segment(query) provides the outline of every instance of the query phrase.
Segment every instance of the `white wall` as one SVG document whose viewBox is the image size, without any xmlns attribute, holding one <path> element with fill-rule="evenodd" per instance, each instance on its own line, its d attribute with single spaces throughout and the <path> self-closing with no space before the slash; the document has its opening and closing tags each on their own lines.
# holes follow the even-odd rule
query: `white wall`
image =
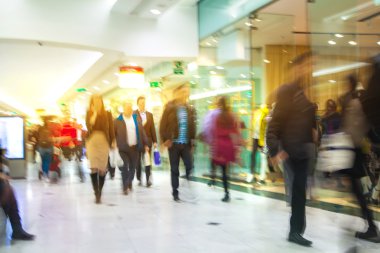
<svg viewBox="0 0 380 253">
<path fill-rule="evenodd" d="M 128 56 L 147 57 L 196 57 L 198 53 L 198 38 L 197 11 L 196 6 L 188 7 L 180 6 L 174 7 L 157 19 L 142 18 L 124 15 L 110 11 L 115 0 L 66 0 L 62 1 L 56 0 L 0 0 L 0 39 L 21 39 L 70 43 L 70 44 L 122 51 Z"/>
</svg>

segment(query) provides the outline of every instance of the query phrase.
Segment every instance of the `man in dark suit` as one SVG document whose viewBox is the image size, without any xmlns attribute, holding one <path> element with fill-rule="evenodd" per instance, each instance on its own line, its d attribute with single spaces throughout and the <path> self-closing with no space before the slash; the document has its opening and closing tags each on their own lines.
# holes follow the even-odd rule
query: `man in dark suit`
<svg viewBox="0 0 380 253">
<path fill-rule="evenodd" d="M 132 184 L 139 156 L 139 153 L 145 151 L 149 151 L 149 147 L 147 145 L 147 139 L 141 122 L 137 114 L 133 113 L 132 103 L 128 101 L 124 106 L 124 112 L 116 119 L 114 123 L 115 133 L 116 140 L 120 155 L 124 163 L 124 165 L 120 168 L 122 172 L 123 191 L 126 196 L 132 189 Z"/>
<path fill-rule="evenodd" d="M 151 158 L 152 147 L 157 149 L 157 139 L 154 121 L 152 113 L 146 111 L 146 100 L 144 96 L 140 96 L 137 100 L 137 104 L 138 108 L 134 113 L 138 115 L 140 121 L 141 121 L 147 137 L 147 145 L 149 148 L 149 154 Z M 145 152 L 139 152 L 139 159 L 137 165 L 137 170 L 136 175 L 140 185 L 142 185 L 141 178 L 142 166 L 141 161 L 144 156 Z M 150 179 L 151 173 L 151 164 L 145 165 L 146 183 L 147 187 L 151 187 L 152 183 Z"/>
<path fill-rule="evenodd" d="M 293 60 L 293 67 L 295 79 L 291 84 L 284 85 L 278 90 L 277 97 L 276 106 L 273 112 L 272 118 L 268 126 L 266 139 L 272 164 L 276 165 L 282 162 L 291 170 L 294 176 L 292 184 L 291 201 L 291 210 L 290 229 L 288 241 L 307 247 L 311 246 L 312 242 L 304 238 L 303 235 L 306 225 L 305 207 L 306 203 L 306 190 L 307 174 L 309 169 L 311 156 L 312 152 L 310 152 L 314 144 L 314 135 L 316 130 L 315 107 L 310 101 L 307 95 L 310 86 L 312 56 L 311 53 L 306 53 Z"/>
</svg>

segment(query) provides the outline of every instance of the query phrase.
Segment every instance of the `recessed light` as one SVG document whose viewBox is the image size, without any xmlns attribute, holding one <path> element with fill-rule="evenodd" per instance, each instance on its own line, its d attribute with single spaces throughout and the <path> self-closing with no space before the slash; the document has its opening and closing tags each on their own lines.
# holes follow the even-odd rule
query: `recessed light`
<svg viewBox="0 0 380 253">
<path fill-rule="evenodd" d="M 334 40 L 330 40 L 329 39 L 328 44 L 332 45 L 336 45 L 336 42 Z"/>
<path fill-rule="evenodd" d="M 345 21 L 348 20 L 349 17 L 347 16 L 343 16 L 342 15 L 341 20 Z"/>
<path fill-rule="evenodd" d="M 336 80 L 334 80 L 330 79 L 329 82 L 332 83 L 336 83 Z"/>
<path fill-rule="evenodd" d="M 161 11 L 157 9 L 151 9 L 150 12 L 155 15 L 160 15 L 161 13 Z"/>
<path fill-rule="evenodd" d="M 103 80 L 103 83 L 108 84 L 110 84 L 110 81 L 106 80 Z M 115 74 L 116 76 L 116 73 Z"/>
<path fill-rule="evenodd" d="M 357 44 L 357 42 L 352 40 L 348 42 L 350 45 L 356 46 Z"/>
<path fill-rule="evenodd" d="M 335 37 L 340 38 L 342 38 L 345 37 L 341 34 L 335 34 Z"/>
<path fill-rule="evenodd" d="M 380 47 L 380 41 L 377 41 L 377 43 Z"/>
<path fill-rule="evenodd" d="M 213 45 L 209 42 L 207 42 L 206 44 L 207 46 L 211 46 Z"/>
<path fill-rule="evenodd" d="M 218 43 L 218 40 L 216 38 L 212 38 L 212 40 L 214 43 Z"/>
<path fill-rule="evenodd" d="M 99 91 L 101 89 L 97 86 L 93 86 L 93 89 Z"/>
<path fill-rule="evenodd" d="M 248 77 L 244 74 L 241 74 L 239 75 L 243 78 L 244 78 Z"/>
<path fill-rule="evenodd" d="M 202 78 L 198 75 L 193 75 L 194 78 L 198 79 Z"/>
<path fill-rule="evenodd" d="M 223 70 L 225 68 L 221 66 L 216 66 L 216 69 L 221 70 Z"/>
<path fill-rule="evenodd" d="M 250 22 L 245 22 L 245 25 L 251 27 L 249 26 L 253 26 L 254 25 Z"/>
<path fill-rule="evenodd" d="M 214 71 L 213 71 L 208 72 L 212 75 L 216 75 L 217 73 Z"/>
<path fill-rule="evenodd" d="M 270 61 L 266 59 L 263 60 L 263 61 L 268 64 L 270 63 Z"/>
<path fill-rule="evenodd" d="M 258 22 L 261 22 L 263 20 L 259 18 L 255 18 L 254 20 Z"/>
</svg>

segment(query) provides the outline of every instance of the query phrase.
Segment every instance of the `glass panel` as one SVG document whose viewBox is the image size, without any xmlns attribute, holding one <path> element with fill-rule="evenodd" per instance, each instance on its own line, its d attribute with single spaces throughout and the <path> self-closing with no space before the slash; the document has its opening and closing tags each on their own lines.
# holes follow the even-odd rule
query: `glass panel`
<svg viewBox="0 0 380 253">
<path fill-rule="evenodd" d="M 204 0 L 199 2 L 199 37 L 202 39 L 235 22 L 246 16 L 251 12 L 256 10 L 268 4 L 274 0 L 241 0 L 237 1 L 229 0 Z"/>
</svg>

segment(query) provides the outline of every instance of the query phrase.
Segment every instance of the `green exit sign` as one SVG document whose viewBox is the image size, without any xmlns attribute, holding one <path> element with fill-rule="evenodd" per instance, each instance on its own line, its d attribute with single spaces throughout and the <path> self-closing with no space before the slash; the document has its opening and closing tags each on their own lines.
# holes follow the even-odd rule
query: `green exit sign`
<svg viewBox="0 0 380 253">
<path fill-rule="evenodd" d="M 80 92 L 85 92 L 88 90 L 85 88 L 79 88 L 75 91 Z"/>
<path fill-rule="evenodd" d="M 158 81 L 154 82 L 150 82 L 150 87 L 153 88 L 157 88 L 161 87 L 161 82 L 156 82 Z"/>
</svg>

